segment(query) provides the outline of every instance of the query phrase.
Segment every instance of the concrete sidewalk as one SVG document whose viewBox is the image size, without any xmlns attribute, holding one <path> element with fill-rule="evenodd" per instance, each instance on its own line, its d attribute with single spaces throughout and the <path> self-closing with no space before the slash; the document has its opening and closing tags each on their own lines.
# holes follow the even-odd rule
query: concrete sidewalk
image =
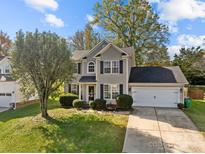
<svg viewBox="0 0 205 154">
<path fill-rule="evenodd" d="M 156 153 L 165 152 L 205 152 L 205 139 L 201 133 L 197 129 L 190 119 L 179 109 L 155 108 L 146 108 L 140 107 L 142 108 L 136 108 L 132 115 L 129 116 L 129 119 L 124 143 L 123 152 L 127 152 L 130 153 L 134 152 L 149 153 L 158 152 Z"/>
</svg>

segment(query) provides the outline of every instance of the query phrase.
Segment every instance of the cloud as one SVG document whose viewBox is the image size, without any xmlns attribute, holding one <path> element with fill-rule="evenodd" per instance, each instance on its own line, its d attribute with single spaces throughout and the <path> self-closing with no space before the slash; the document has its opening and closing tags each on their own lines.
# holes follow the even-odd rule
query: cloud
<svg viewBox="0 0 205 154">
<path fill-rule="evenodd" d="M 94 16 L 88 14 L 87 13 L 86 18 L 89 23 L 94 21 L 95 17 L 94 19 Z M 96 24 L 91 24 L 92 28 L 94 29 L 98 29 L 98 25 Z"/>
<path fill-rule="evenodd" d="M 174 58 L 172 57 L 176 54 L 179 54 L 179 49 L 183 47 L 199 47 L 197 46 L 205 47 L 205 35 L 195 36 L 197 35 L 191 35 L 181 34 L 183 35 L 179 35 L 177 38 L 177 45 L 172 45 L 168 47 L 168 51 L 169 55 L 171 58 L 172 59 Z"/>
<path fill-rule="evenodd" d="M 177 45 L 173 45 L 168 47 L 168 52 L 171 59 L 173 59 L 173 58 L 175 54 L 179 54 L 179 49 L 183 46 Z"/>
<path fill-rule="evenodd" d="M 91 15 L 87 14 L 86 17 L 89 22 L 93 22 L 94 21 L 94 17 Z"/>
<path fill-rule="evenodd" d="M 161 1 L 159 0 L 148 0 L 149 3 L 159 3 Z"/>
<path fill-rule="evenodd" d="M 205 2 L 204 2 L 197 0 L 171 0 L 163 2 L 162 1 L 159 5 L 159 8 L 161 12 L 160 14 L 161 18 L 161 19 L 170 21 L 177 22 L 178 20 L 187 19 L 205 18 Z"/>
<path fill-rule="evenodd" d="M 30 7 L 35 9 L 41 12 L 43 12 L 47 9 L 53 10 L 54 11 L 58 9 L 58 2 L 57 4 L 56 0 L 24 0 L 26 4 Z"/>
<path fill-rule="evenodd" d="M 197 35 L 191 35 L 181 34 L 183 35 L 179 35 L 177 38 L 177 40 L 180 45 L 189 47 L 196 46 L 204 46 L 205 44 L 205 35 L 195 36 Z"/>
<path fill-rule="evenodd" d="M 162 2 L 158 3 L 158 7 L 160 12 L 159 17 L 160 15 L 160 20 L 165 22 L 168 26 L 169 27 L 171 32 L 175 33 L 178 32 L 177 23 L 178 21 L 186 19 L 190 20 L 199 19 L 197 18 L 205 19 L 205 2 L 200 0 L 168 0 L 164 1 L 160 1 Z"/>
<path fill-rule="evenodd" d="M 45 17 L 45 21 L 49 24 L 54 27 L 58 27 L 61 28 L 59 27 L 64 27 L 64 21 L 61 19 L 52 14 L 46 14 Z"/>
</svg>

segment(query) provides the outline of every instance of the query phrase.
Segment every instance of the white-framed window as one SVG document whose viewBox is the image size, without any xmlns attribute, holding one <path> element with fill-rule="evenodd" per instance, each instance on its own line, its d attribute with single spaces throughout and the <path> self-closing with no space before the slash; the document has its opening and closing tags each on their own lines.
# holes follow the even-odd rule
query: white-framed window
<svg viewBox="0 0 205 154">
<path fill-rule="evenodd" d="M 107 85 L 109 84 L 103 86 L 105 87 L 103 88 L 104 90 L 104 99 L 111 99 L 111 85 Z"/>
<path fill-rule="evenodd" d="M 113 61 L 104 61 L 104 66 L 103 64 L 104 68 L 104 73 L 111 73 L 116 74 L 114 73 L 119 73 L 120 68 L 119 61 L 120 60 L 115 60 Z"/>
<path fill-rule="evenodd" d="M 112 61 L 112 73 L 119 73 L 119 61 Z"/>
<path fill-rule="evenodd" d="M 104 66 L 103 64 L 104 68 L 104 73 L 111 73 L 111 61 L 104 61 Z"/>
<path fill-rule="evenodd" d="M 79 93 L 78 92 L 78 88 L 77 84 L 71 84 L 71 92 L 75 94 Z"/>
<path fill-rule="evenodd" d="M 78 73 L 78 64 L 76 63 L 73 64 L 73 70 L 74 68 L 73 72 L 75 73 Z"/>
<path fill-rule="evenodd" d="M 92 61 L 88 63 L 88 73 L 92 73 L 95 72 L 95 63 Z"/>
<path fill-rule="evenodd" d="M 119 94 L 119 85 L 115 84 L 113 84 L 112 87 L 112 99 L 115 99 Z"/>
<path fill-rule="evenodd" d="M 103 89 L 104 91 L 104 99 L 115 99 L 119 94 L 119 85 L 117 84 L 105 84 Z"/>
</svg>

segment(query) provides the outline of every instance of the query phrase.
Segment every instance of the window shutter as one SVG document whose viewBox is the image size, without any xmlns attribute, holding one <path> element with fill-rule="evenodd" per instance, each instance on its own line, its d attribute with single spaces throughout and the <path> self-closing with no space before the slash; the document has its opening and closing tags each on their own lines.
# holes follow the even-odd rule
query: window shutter
<svg viewBox="0 0 205 154">
<path fill-rule="evenodd" d="M 68 84 L 68 93 L 71 93 L 71 84 Z"/>
<path fill-rule="evenodd" d="M 78 74 L 81 74 L 81 63 L 78 63 Z"/>
<path fill-rule="evenodd" d="M 100 98 L 103 99 L 104 98 L 103 94 L 104 92 L 103 88 L 103 84 L 101 84 L 100 87 Z"/>
<path fill-rule="evenodd" d="M 79 85 L 77 85 L 77 94 L 79 94 Z"/>
<path fill-rule="evenodd" d="M 103 61 L 100 61 L 100 74 L 103 74 Z"/>
<path fill-rule="evenodd" d="M 120 73 L 123 73 L 123 60 L 120 60 Z"/>
<path fill-rule="evenodd" d="M 120 94 L 123 94 L 123 84 L 120 84 Z"/>
</svg>

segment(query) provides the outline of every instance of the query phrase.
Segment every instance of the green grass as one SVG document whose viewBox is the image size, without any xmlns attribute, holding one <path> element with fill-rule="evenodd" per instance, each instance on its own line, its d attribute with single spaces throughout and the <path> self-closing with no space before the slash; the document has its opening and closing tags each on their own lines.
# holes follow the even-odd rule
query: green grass
<svg viewBox="0 0 205 154">
<path fill-rule="evenodd" d="M 121 152 L 123 144 L 126 126 L 127 124 L 128 116 L 124 115 L 118 115 L 110 113 L 101 113 L 85 111 L 78 111 L 74 109 L 64 109 L 59 107 L 59 103 L 50 101 L 49 104 L 49 114 L 51 118 L 48 120 L 41 118 L 39 108 L 39 104 L 33 104 L 17 110 L 13 111 L 7 111 L 0 114 L 0 152 Z"/>
<path fill-rule="evenodd" d="M 203 134 L 205 137 L 205 100 L 193 100 L 191 108 L 185 110 L 185 112 L 192 120 L 199 129 Z"/>
</svg>

